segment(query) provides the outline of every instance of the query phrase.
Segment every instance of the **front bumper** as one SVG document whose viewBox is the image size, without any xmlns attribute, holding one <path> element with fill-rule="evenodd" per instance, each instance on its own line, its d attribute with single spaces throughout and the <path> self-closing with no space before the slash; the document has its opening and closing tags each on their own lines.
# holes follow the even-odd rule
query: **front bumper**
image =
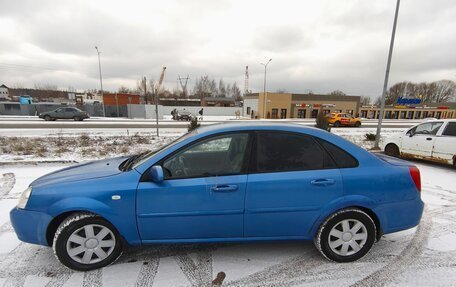
<svg viewBox="0 0 456 287">
<path fill-rule="evenodd" d="M 15 207 L 10 212 L 10 220 L 13 227 L 19 239 L 24 242 L 36 244 L 43 245 L 47 246 L 48 244 L 46 237 L 46 231 L 48 226 L 52 219 L 50 215 L 40 212 L 32 211 Z"/>
</svg>

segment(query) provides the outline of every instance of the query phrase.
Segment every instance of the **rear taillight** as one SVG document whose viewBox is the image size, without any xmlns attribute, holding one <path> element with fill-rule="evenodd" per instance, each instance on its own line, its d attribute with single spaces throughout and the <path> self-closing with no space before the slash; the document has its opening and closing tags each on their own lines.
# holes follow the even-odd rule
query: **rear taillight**
<svg viewBox="0 0 456 287">
<path fill-rule="evenodd" d="M 415 185 L 419 192 L 421 192 L 421 182 L 420 173 L 419 169 L 415 166 L 410 166 L 409 169 L 410 174 L 413 180 Z"/>
</svg>

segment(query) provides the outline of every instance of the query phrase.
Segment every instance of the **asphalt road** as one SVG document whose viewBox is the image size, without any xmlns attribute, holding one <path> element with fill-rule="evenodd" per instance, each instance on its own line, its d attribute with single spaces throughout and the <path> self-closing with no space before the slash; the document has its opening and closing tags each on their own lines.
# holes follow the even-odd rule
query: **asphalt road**
<svg viewBox="0 0 456 287">
<path fill-rule="evenodd" d="M 82 129 L 80 128 L 88 129 L 113 128 L 111 129 L 140 128 L 156 128 L 155 120 L 151 119 L 128 119 L 106 118 L 93 118 L 85 120 L 81 122 L 76 122 L 72 120 L 60 120 L 49 122 L 43 120 L 36 117 L 6 117 L 0 117 L 0 129 Z M 408 128 L 420 122 L 416 120 L 384 120 L 382 126 L 389 128 Z M 184 122 L 169 120 L 159 120 L 159 128 L 186 128 L 189 122 Z M 282 122 L 295 123 L 308 126 L 312 126 L 316 123 L 314 119 L 306 119 L 302 120 L 292 119 L 287 120 L 268 120 L 272 122 Z M 225 122 L 251 122 L 254 120 L 211 120 L 205 121 L 201 121 L 200 125 L 207 125 Z M 377 120 L 364 120 L 361 127 L 368 128 L 373 128 L 377 126 Z M 259 120 L 263 122 L 266 120 Z"/>
</svg>

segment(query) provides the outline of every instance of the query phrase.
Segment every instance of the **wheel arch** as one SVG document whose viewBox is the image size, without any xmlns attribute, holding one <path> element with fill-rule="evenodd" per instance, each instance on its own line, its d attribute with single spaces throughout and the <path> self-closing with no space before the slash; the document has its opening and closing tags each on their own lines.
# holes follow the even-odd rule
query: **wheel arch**
<svg viewBox="0 0 456 287">
<path fill-rule="evenodd" d="M 396 147 L 399 153 L 400 156 L 401 152 L 401 149 L 399 145 L 395 142 L 391 142 L 393 141 L 386 143 L 384 146 L 383 152 L 384 151 L 385 151 L 387 147 L 391 145 Z"/>
<path fill-rule="evenodd" d="M 54 238 L 54 236 L 58 228 L 63 221 L 69 217 L 74 214 L 82 213 L 87 214 L 92 214 L 104 220 L 113 226 L 113 227 L 119 235 L 122 241 L 122 246 L 128 245 L 127 241 L 125 239 L 119 231 L 117 227 L 109 220 L 103 216 L 97 213 L 91 211 L 79 209 L 74 209 L 76 210 L 66 211 L 54 217 L 48 225 L 47 229 L 46 230 L 46 239 L 48 246 L 52 246 Z"/>
</svg>

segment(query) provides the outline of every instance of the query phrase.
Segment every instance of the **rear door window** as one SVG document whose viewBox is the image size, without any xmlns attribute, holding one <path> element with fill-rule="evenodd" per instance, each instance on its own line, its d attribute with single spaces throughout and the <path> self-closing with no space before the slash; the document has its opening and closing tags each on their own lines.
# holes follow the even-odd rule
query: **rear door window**
<svg viewBox="0 0 456 287">
<path fill-rule="evenodd" d="M 456 122 L 449 122 L 446 127 L 442 135 L 447 136 L 451 136 L 456 137 Z"/>
<path fill-rule="evenodd" d="M 257 139 L 256 150 L 254 154 L 253 169 L 254 172 L 280 172 L 306 170 L 314 170 L 330 168 L 334 168 L 335 164 L 327 153 L 316 141 L 312 136 L 296 133 L 274 132 L 257 132 Z"/>
</svg>

